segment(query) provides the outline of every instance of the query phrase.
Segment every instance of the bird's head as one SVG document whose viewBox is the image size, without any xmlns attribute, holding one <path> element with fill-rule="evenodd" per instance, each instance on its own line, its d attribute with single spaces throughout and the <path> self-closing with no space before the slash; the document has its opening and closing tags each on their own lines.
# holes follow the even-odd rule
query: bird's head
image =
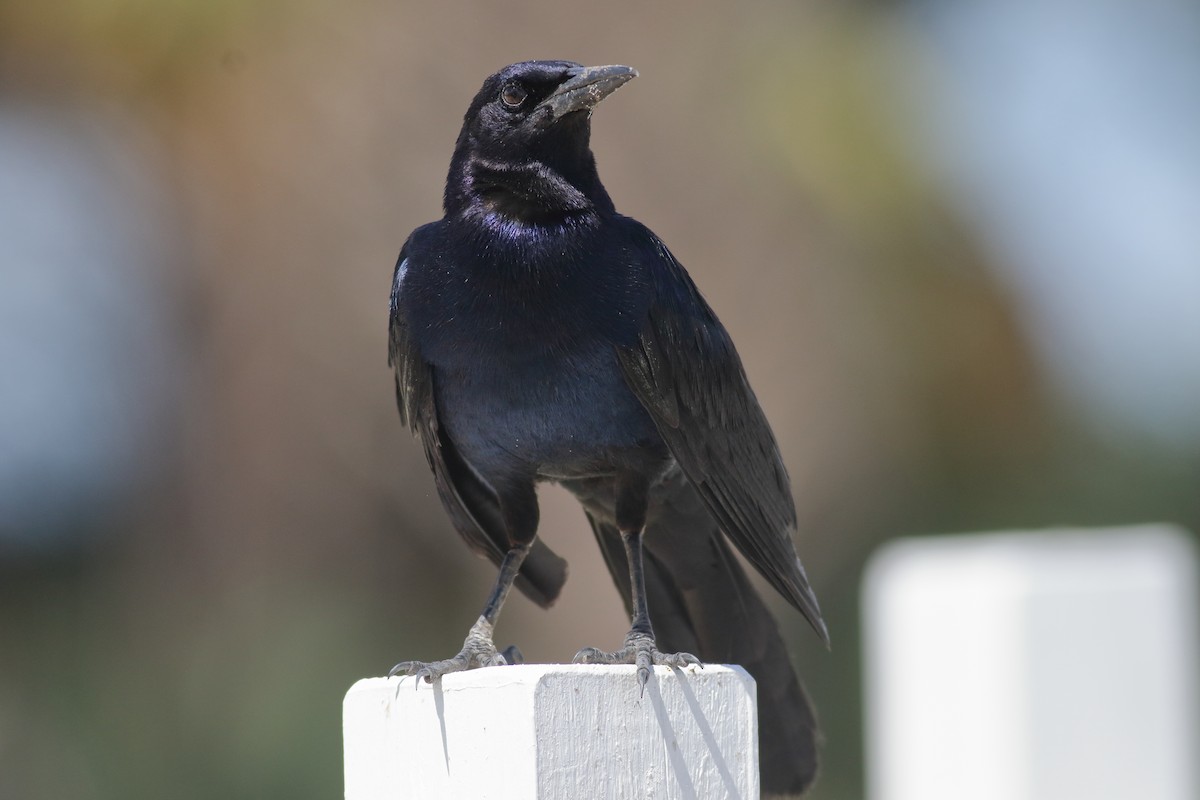
<svg viewBox="0 0 1200 800">
<path fill-rule="evenodd" d="M 488 78 L 468 109 L 455 150 L 446 187 L 445 206 L 448 214 L 478 212 L 497 214 L 522 222 L 539 223 L 590 210 L 611 211 L 613 206 L 598 177 L 589 145 L 591 111 L 599 102 L 638 74 L 633 68 L 619 65 L 588 67 L 570 61 L 529 61 L 510 65 Z"/>
</svg>

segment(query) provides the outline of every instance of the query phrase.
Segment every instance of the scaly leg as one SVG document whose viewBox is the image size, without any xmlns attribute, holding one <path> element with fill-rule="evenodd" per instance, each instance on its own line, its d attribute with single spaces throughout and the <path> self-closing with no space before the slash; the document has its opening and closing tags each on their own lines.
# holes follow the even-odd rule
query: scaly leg
<svg viewBox="0 0 1200 800">
<path fill-rule="evenodd" d="M 401 674 L 411 674 L 430 683 L 448 673 L 480 667 L 505 665 L 513 662 L 515 653 L 519 658 L 519 651 L 509 647 L 504 654 L 498 652 L 493 642 L 493 628 L 500 611 L 531 545 L 527 545 L 510 548 L 501 564 L 497 581 L 481 615 L 469 632 L 459 653 L 451 658 L 434 662 L 406 661 L 396 664 L 389 672 L 389 677 Z"/>
<path fill-rule="evenodd" d="M 636 664 L 638 681 L 643 693 L 649 678 L 652 665 L 664 665 L 674 667 L 681 667 L 692 664 L 704 667 L 698 658 L 688 653 L 665 654 L 658 651 L 648 613 L 642 555 L 642 528 L 627 532 L 621 531 L 630 570 L 633 612 L 631 629 L 625 638 L 623 648 L 610 653 L 591 647 L 580 650 L 574 657 L 574 663 Z"/>
</svg>

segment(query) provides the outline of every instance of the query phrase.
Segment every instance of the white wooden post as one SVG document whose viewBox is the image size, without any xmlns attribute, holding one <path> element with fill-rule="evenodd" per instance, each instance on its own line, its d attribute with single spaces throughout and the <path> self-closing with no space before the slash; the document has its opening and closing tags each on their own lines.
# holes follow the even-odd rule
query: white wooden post
<svg viewBox="0 0 1200 800">
<path fill-rule="evenodd" d="M 346 800 L 539 800 L 645 798 L 660 800 L 759 799 L 756 687 L 752 678 L 742 668 L 714 665 L 677 671 L 658 666 L 641 696 L 633 666 L 573 665 L 515 665 L 453 673 L 432 685 L 406 678 L 360 680 L 346 695 L 343 708 Z"/>
<path fill-rule="evenodd" d="M 1197 570 L 1195 550 L 1185 533 L 1165 525 L 1133 528 L 976 535 L 904 540 L 885 546 L 868 567 L 863 590 L 868 782 L 870 800 L 1131 800 L 1196 800 L 1200 795 L 1197 690 L 1200 679 L 1197 638 Z"/>
</svg>

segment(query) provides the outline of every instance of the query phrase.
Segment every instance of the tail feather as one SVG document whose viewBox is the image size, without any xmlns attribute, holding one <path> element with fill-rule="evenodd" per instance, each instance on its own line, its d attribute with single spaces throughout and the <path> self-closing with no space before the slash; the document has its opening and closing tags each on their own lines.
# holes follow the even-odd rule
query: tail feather
<svg viewBox="0 0 1200 800">
<path fill-rule="evenodd" d="M 755 679 L 758 686 L 760 777 L 763 795 L 800 794 L 816 779 L 819 734 L 814 711 L 796 676 L 774 618 L 751 584 L 723 534 L 706 512 L 698 496 L 682 476 L 672 477 L 654 494 L 643 542 L 648 607 L 658 644 L 663 651 L 690 651 L 706 662 L 741 664 Z M 602 496 L 597 495 L 595 486 L 567 485 L 582 499 L 606 563 L 628 608 L 630 603 L 630 581 L 623 543 Z"/>
</svg>

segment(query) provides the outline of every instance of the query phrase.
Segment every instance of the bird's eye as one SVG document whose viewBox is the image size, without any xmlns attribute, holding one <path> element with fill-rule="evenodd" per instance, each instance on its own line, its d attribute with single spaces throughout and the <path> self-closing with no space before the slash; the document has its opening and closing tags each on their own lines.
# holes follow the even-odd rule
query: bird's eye
<svg viewBox="0 0 1200 800">
<path fill-rule="evenodd" d="M 508 83 L 501 89 L 500 98 L 504 105 L 510 109 L 514 109 L 520 106 L 525 100 L 528 94 L 525 89 L 518 84 L 514 83 Z"/>
</svg>

